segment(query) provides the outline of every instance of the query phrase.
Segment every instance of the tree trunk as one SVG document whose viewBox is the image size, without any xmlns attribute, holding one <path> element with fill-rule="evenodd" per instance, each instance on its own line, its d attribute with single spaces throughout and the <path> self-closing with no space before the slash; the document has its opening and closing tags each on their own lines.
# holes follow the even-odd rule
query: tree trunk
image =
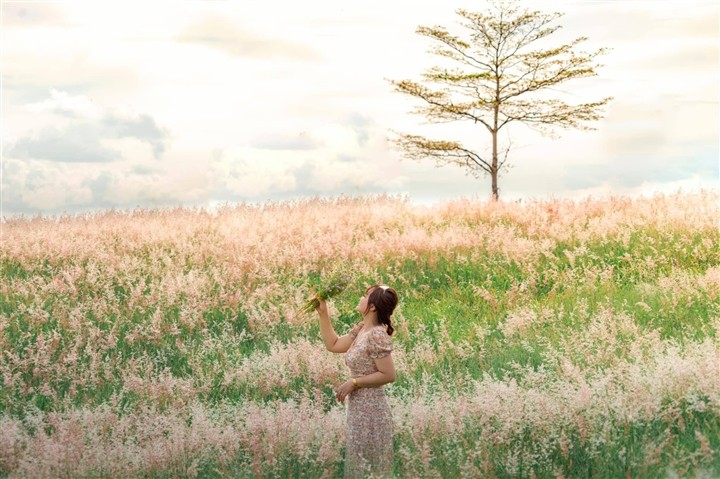
<svg viewBox="0 0 720 479">
<path fill-rule="evenodd" d="M 500 76 L 498 73 L 498 67 L 496 62 L 495 69 L 495 80 L 496 86 L 494 108 L 493 129 L 491 130 L 492 138 L 492 161 L 491 166 L 492 188 L 492 197 L 494 201 L 499 201 L 498 182 L 498 159 L 497 136 L 499 129 L 498 125 L 500 102 Z M 500 52 L 497 52 L 496 61 L 497 63 L 497 56 Z"/>
<path fill-rule="evenodd" d="M 499 200 L 498 185 L 498 167 L 497 144 L 497 130 L 492 132 L 492 161 L 491 168 L 492 190 L 492 197 L 494 201 Z"/>
</svg>

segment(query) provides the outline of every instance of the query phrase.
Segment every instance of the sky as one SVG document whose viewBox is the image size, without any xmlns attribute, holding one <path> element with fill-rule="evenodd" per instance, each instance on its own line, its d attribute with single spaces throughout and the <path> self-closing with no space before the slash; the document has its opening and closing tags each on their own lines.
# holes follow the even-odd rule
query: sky
<svg viewBox="0 0 720 479">
<path fill-rule="evenodd" d="M 474 178 L 459 166 L 436 167 L 432 160 L 408 161 L 391 141 L 395 131 L 463 142 L 487 157 L 491 139 L 486 129 L 466 123 L 436 125 L 411 112 L 422 102 L 395 92 L 389 80 L 419 80 L 423 72 L 442 61 L 429 52 L 433 42 L 415 32 L 418 26 L 442 25 L 454 34 L 465 36 L 456 9 L 480 10 L 483 1 L 251 1 L 3 2 L 1 22 L 2 217 L 83 213 L 101 210 L 185 206 L 215 207 L 224 203 L 280 201 L 320 196 L 403 195 L 415 203 L 429 204 L 461 197 L 489 199 L 490 177 Z M 715 1 L 595 1 L 563 0 L 520 3 L 534 10 L 564 13 L 555 24 L 563 26 L 546 40 L 555 47 L 584 35 L 579 51 L 609 48 L 596 77 L 575 79 L 558 87 L 557 96 L 574 104 L 614 97 L 593 131 L 557 130 L 555 139 L 520 124 L 510 124 L 498 134 L 502 149 L 511 143 L 508 163 L 512 165 L 499 179 L 501 199 L 597 197 L 610 194 L 639 195 L 720 187 L 719 140 L 719 4 Z"/>
</svg>

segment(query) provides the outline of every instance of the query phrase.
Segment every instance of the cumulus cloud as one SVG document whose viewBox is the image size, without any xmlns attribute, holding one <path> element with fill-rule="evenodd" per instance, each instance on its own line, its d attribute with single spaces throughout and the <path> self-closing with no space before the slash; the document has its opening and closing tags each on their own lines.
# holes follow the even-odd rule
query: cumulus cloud
<svg viewBox="0 0 720 479">
<path fill-rule="evenodd" d="M 203 204 L 212 196 L 213 183 L 202 168 L 177 168 L 173 165 L 159 164 L 152 170 L 141 165 L 122 162 L 85 164 L 53 162 L 45 160 L 4 158 L 2 164 L 2 181 L 3 213 L 6 217 L 22 214 L 58 214 L 66 212 L 80 212 L 111 208 L 157 207 L 184 204 L 188 205 Z M 179 163 L 187 163 L 190 158 L 181 157 L 177 159 Z"/>
<path fill-rule="evenodd" d="M 121 152 L 106 145 L 110 140 L 132 139 L 151 145 L 155 158 L 160 158 L 166 149 L 169 133 L 163 128 L 148 114 L 117 114 L 103 108 L 83 95 L 72 96 L 62 91 L 52 90 L 50 98 L 27 106 L 28 110 L 50 112 L 71 119 L 71 122 L 61 127 L 50 126 L 26 134 L 16 139 L 7 150 L 7 155 L 17 158 L 30 159 L 42 159 L 61 162 L 107 162 L 124 158 Z"/>
<path fill-rule="evenodd" d="M 298 181 L 300 185 L 313 184 L 314 188 L 303 186 L 304 191 L 323 191 L 342 192 L 343 188 L 356 194 L 362 191 L 375 192 L 387 192 L 403 186 L 402 168 L 398 156 L 389 149 L 385 129 L 370 118 L 357 111 L 352 111 L 333 122 L 318 126 L 310 132 L 322 146 L 314 157 L 305 162 L 302 168 L 295 171 L 300 176 Z"/>
<path fill-rule="evenodd" d="M 261 152 L 250 149 L 226 149 L 215 152 L 211 161 L 211 175 L 213 179 L 214 186 L 222 196 L 237 199 L 248 199 L 258 197 L 265 197 L 277 193 L 287 192 L 295 189 L 296 185 L 295 178 L 289 168 L 291 161 L 281 157 L 275 158 L 273 162 L 271 157 L 263 156 Z"/>
<path fill-rule="evenodd" d="M 4 157 L 2 165 L 2 178 L 3 214 L 12 213 L 63 212 L 92 202 L 92 191 L 82 184 L 84 178 L 68 165 L 34 160 L 18 160 Z"/>
<path fill-rule="evenodd" d="M 85 176 L 81 183 L 83 187 L 89 189 L 92 194 L 92 200 L 89 204 L 96 208 L 108 208 L 112 207 L 131 208 L 141 206 L 149 206 L 154 207 L 185 203 L 191 203 L 204 198 L 203 192 L 188 183 L 183 184 L 181 176 L 165 171 L 153 174 L 139 173 L 133 168 L 101 168 Z"/>
<path fill-rule="evenodd" d="M 119 151 L 103 146 L 100 140 L 100 131 L 97 126 L 86 124 L 79 124 L 60 129 L 52 127 L 45 128 L 38 132 L 18 138 L 7 151 L 7 156 L 22 159 L 42 159 L 60 162 L 109 162 L 123 158 Z"/>
<path fill-rule="evenodd" d="M 27 105 L 27 109 L 34 112 L 48 112 L 72 118 L 98 119 L 103 116 L 103 111 L 92 99 L 82 95 L 71 95 L 65 91 L 61 91 L 54 88 L 50 90 L 50 97 L 41 101 L 32 103 Z"/>
<path fill-rule="evenodd" d="M 147 143 L 151 145 L 156 158 L 160 158 L 165 150 L 166 142 L 169 137 L 169 133 L 164 129 L 160 127 L 150 115 L 146 114 L 141 114 L 136 117 L 121 117 L 109 114 L 102 119 L 102 125 L 109 138 L 133 138 Z"/>
<path fill-rule="evenodd" d="M 284 198 L 346 193 L 353 194 L 389 192 L 402 186 L 403 179 L 398 159 L 388 150 L 385 130 L 371 119 L 357 112 L 351 112 L 329 122 L 310 127 L 300 135 L 267 137 L 267 144 L 263 141 L 254 141 L 245 146 L 229 147 L 216 151 L 211 162 L 212 175 L 216 193 L 224 200 L 280 199 Z"/>
</svg>

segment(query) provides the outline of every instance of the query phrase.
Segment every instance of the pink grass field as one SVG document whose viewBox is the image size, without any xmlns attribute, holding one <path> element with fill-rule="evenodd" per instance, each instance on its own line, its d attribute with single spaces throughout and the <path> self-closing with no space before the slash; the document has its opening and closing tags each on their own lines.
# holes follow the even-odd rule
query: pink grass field
<svg viewBox="0 0 720 479">
<path fill-rule="evenodd" d="M 393 341 L 398 381 L 385 387 L 394 416 L 396 477 L 720 477 L 720 192 L 704 190 L 635 198 L 617 197 L 492 203 L 478 200 L 456 200 L 429 207 L 390 196 L 324 199 L 257 205 L 227 205 L 212 212 L 196 209 L 109 211 L 88 215 L 10 219 L 2 222 L 0 329 L 0 477 L 340 477 L 345 437 L 345 406 L 332 401 L 332 387 L 347 377 L 342 358 L 325 350 L 314 319 L 293 314 L 307 297 L 309 277 L 340 262 L 353 272 L 356 290 L 376 280 L 394 285 L 401 295 Z M 356 296 L 352 289 L 329 305 L 338 335 L 360 319 L 352 313 Z"/>
</svg>

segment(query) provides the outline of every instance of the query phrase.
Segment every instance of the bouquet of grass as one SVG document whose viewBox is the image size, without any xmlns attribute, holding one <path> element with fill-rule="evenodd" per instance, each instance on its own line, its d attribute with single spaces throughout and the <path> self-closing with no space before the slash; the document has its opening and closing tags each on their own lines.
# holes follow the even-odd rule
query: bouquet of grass
<svg viewBox="0 0 720 479">
<path fill-rule="evenodd" d="M 344 291 L 351 282 L 350 276 L 339 271 L 336 271 L 322 281 L 320 285 L 315 289 L 313 298 L 308 300 L 303 306 L 302 313 L 305 314 L 312 312 L 319 306 L 319 302 L 317 298 L 324 300 L 335 297 Z"/>
</svg>

